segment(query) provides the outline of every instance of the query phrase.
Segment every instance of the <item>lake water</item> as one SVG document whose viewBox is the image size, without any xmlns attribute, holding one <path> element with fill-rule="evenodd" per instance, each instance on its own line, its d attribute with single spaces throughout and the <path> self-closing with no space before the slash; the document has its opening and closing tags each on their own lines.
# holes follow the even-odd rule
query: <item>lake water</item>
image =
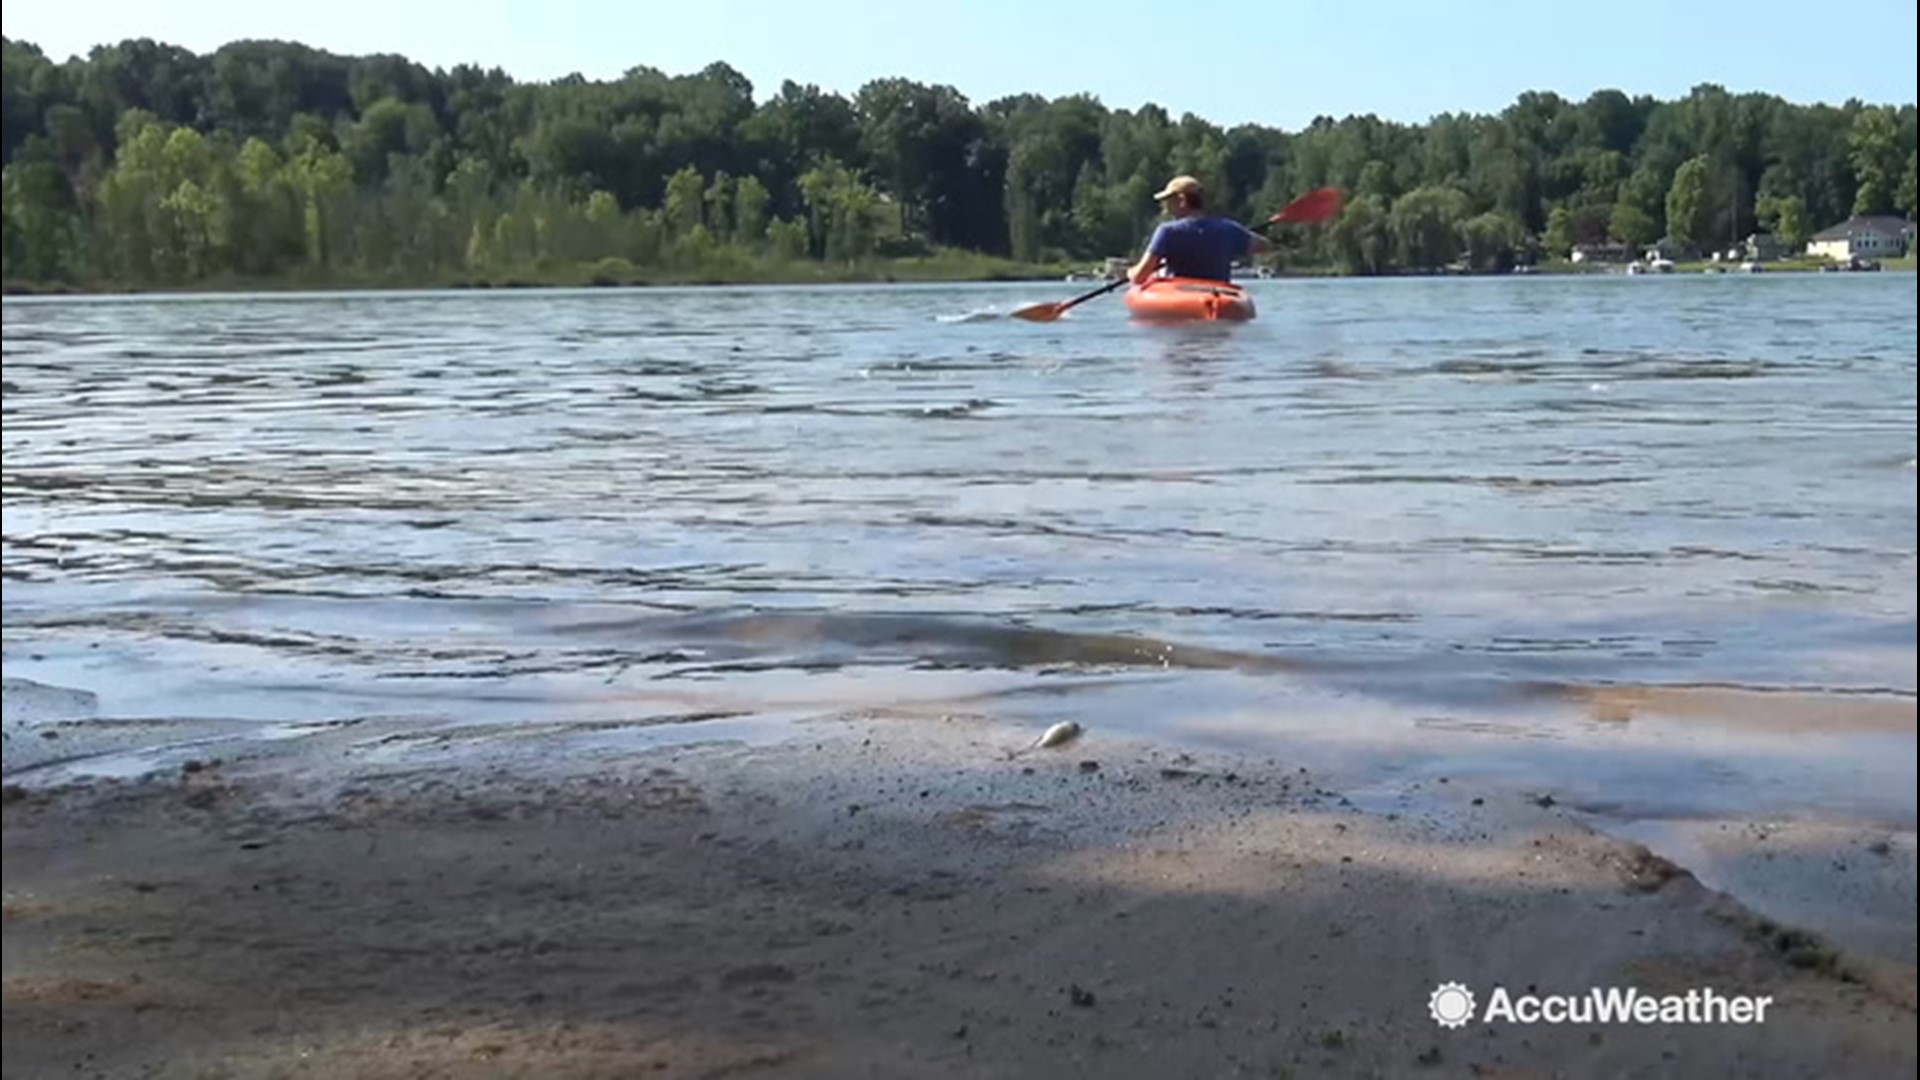
<svg viewBox="0 0 1920 1080">
<path fill-rule="evenodd" d="M 734 733 L 849 706 L 959 708 L 1037 724 L 1072 715 L 1094 728 L 1413 771 L 1515 776 L 1633 816 L 1759 804 L 1863 813 L 1912 825 L 1914 797 L 1916 300 L 1912 275 L 1786 275 L 1260 282 L 1258 322 L 1226 327 L 1140 327 L 1109 297 L 1045 326 L 995 316 L 1022 302 L 1071 296 L 1073 285 L 396 294 L 11 300 L 4 305 L 5 676 L 97 694 L 99 715 L 275 722 L 377 715 L 484 724 L 615 722 Z"/>
</svg>

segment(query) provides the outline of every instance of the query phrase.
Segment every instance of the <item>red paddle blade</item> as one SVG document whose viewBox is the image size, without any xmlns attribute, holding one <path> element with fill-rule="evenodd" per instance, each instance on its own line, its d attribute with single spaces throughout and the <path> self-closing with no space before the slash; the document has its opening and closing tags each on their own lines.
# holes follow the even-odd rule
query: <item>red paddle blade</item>
<svg viewBox="0 0 1920 1080">
<path fill-rule="evenodd" d="M 1062 312 L 1063 306 L 1060 302 L 1047 302 L 1028 305 L 1009 312 L 1011 317 L 1034 322 L 1047 322 L 1056 320 Z"/>
<path fill-rule="evenodd" d="M 1296 199 L 1269 219 L 1269 224 L 1308 223 L 1325 221 L 1339 215 L 1344 207 L 1344 196 L 1338 188 L 1329 186 L 1314 190 Z"/>
</svg>

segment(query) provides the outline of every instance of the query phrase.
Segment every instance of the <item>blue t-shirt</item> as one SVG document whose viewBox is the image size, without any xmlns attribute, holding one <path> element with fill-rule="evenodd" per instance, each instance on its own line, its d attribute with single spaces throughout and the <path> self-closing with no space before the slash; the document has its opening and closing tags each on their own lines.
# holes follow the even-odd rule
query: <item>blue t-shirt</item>
<svg viewBox="0 0 1920 1080">
<path fill-rule="evenodd" d="M 1192 217 L 1167 221 L 1158 226 L 1149 243 L 1149 253 L 1162 257 L 1167 272 L 1174 276 L 1222 281 L 1230 281 L 1231 263 L 1249 253 L 1253 234 L 1240 224 L 1227 218 L 1209 217 Z"/>
</svg>

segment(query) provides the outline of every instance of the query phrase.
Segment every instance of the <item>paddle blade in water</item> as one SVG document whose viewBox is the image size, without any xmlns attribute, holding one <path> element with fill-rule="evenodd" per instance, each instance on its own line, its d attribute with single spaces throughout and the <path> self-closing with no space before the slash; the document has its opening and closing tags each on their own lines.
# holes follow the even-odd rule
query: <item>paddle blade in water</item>
<svg viewBox="0 0 1920 1080">
<path fill-rule="evenodd" d="M 1067 301 L 1030 305 L 1017 309 L 1011 313 L 1012 317 L 1038 322 L 1049 322 L 1057 319 L 1071 308 L 1116 290 L 1127 284 L 1128 278 L 1121 277 L 1085 294 Z"/>
<path fill-rule="evenodd" d="M 1009 312 L 1011 317 L 1035 322 L 1048 322 L 1056 320 L 1062 312 L 1064 305 L 1058 302 L 1047 302 L 1028 305 Z"/>
<path fill-rule="evenodd" d="M 1339 189 L 1334 187 L 1323 187 L 1299 197 L 1269 219 L 1269 224 L 1308 223 L 1325 221 L 1339 215 L 1344 207 L 1344 198 Z"/>
</svg>

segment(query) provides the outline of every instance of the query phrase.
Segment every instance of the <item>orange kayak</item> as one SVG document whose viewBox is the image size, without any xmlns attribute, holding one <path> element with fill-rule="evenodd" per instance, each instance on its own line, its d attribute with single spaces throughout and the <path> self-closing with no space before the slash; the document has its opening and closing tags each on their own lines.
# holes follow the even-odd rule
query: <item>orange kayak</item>
<svg viewBox="0 0 1920 1080">
<path fill-rule="evenodd" d="M 1240 286 L 1218 281 L 1169 277 L 1155 279 L 1144 285 L 1131 286 L 1126 293 L 1125 303 L 1134 318 L 1143 320 L 1174 321 L 1252 320 L 1256 313 L 1252 297 Z"/>
</svg>

